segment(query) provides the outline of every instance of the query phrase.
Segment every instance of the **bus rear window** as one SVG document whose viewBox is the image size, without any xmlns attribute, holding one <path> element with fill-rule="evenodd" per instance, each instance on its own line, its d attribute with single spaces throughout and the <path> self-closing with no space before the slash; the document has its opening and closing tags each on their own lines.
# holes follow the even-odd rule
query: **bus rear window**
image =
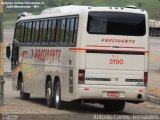
<svg viewBox="0 0 160 120">
<path fill-rule="evenodd" d="M 87 29 L 88 33 L 93 34 L 100 34 L 117 35 L 135 36 L 144 36 L 146 32 L 145 19 L 145 15 L 143 14 L 132 13 L 120 12 L 89 12 L 88 21 Z"/>
</svg>

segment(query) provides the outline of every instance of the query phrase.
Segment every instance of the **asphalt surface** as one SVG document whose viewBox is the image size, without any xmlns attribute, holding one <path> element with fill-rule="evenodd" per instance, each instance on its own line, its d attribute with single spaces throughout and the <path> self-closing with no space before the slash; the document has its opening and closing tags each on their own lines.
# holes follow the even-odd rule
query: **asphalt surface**
<svg viewBox="0 0 160 120">
<path fill-rule="evenodd" d="M 159 70 L 160 68 L 160 62 L 157 62 L 160 61 L 160 38 L 158 37 L 159 38 L 153 37 L 151 38 L 150 39 L 150 59 L 149 70 Z M 153 57 L 156 57 L 157 59 L 157 61 L 155 61 L 152 63 L 152 61 L 151 61 Z"/>
</svg>

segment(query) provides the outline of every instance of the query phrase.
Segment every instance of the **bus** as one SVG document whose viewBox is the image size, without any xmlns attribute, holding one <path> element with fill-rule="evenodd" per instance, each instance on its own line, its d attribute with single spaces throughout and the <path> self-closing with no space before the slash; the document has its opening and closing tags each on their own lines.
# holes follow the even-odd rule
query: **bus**
<svg viewBox="0 0 160 120">
<path fill-rule="evenodd" d="M 146 93 L 148 77 L 149 39 L 148 13 L 144 10 L 128 7 L 121 8 L 119 7 L 103 7 L 81 6 L 70 5 L 66 6 L 57 7 L 43 11 L 41 15 L 23 15 L 17 22 L 15 28 L 15 33 L 12 46 L 11 60 L 13 75 L 13 88 L 16 90 L 20 90 L 20 97 L 23 99 L 29 99 L 31 94 L 46 98 L 47 107 L 53 107 L 60 109 L 64 107 L 64 103 L 73 101 L 76 103 L 98 103 L 104 106 L 104 109 L 109 110 L 122 111 L 125 107 L 125 102 L 140 103 L 146 101 Z"/>
<path fill-rule="evenodd" d="M 156 37 L 160 36 L 160 21 L 153 20 L 149 20 L 149 32 L 150 36 L 152 36 Z"/>
</svg>

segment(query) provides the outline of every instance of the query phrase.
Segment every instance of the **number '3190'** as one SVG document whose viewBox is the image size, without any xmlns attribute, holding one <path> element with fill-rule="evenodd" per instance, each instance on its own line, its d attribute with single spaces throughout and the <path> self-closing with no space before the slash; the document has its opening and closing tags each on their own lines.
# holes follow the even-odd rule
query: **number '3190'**
<svg viewBox="0 0 160 120">
<path fill-rule="evenodd" d="M 124 60 L 122 59 L 109 59 L 109 64 L 117 64 L 121 65 L 124 64 Z"/>
</svg>

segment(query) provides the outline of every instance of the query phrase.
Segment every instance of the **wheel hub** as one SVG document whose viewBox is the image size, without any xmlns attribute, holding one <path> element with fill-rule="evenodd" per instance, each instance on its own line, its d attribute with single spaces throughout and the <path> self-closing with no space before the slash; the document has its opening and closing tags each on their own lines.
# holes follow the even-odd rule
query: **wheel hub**
<svg viewBox="0 0 160 120">
<path fill-rule="evenodd" d="M 51 97 L 51 89 L 49 87 L 47 90 L 47 99 L 50 99 Z"/>
<path fill-rule="evenodd" d="M 59 88 L 57 86 L 56 95 L 56 103 L 59 103 L 59 98 L 60 100 L 59 95 Z"/>
</svg>

